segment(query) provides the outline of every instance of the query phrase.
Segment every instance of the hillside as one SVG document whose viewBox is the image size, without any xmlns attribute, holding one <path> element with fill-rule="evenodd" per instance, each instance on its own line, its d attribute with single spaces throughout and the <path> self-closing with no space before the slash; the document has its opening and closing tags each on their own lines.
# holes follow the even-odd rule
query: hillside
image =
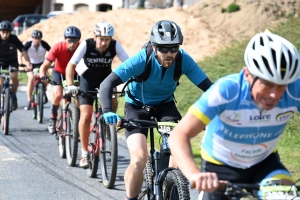
<svg viewBox="0 0 300 200">
<path fill-rule="evenodd" d="M 30 36 L 33 29 L 38 29 L 43 32 L 44 38 L 51 46 L 58 41 L 63 40 L 63 33 L 66 27 L 73 25 L 81 29 L 82 33 L 82 39 L 93 37 L 93 27 L 97 21 L 107 21 L 114 25 L 115 29 L 115 34 L 114 38 L 121 43 L 130 56 L 134 55 L 149 38 L 150 30 L 157 20 L 167 19 L 175 21 L 181 28 L 184 35 L 184 42 L 183 47 L 197 62 L 207 56 L 212 56 L 218 50 L 233 41 L 248 38 L 252 36 L 259 31 L 263 31 L 266 27 L 271 29 L 271 27 L 279 22 L 283 22 L 287 16 L 299 16 L 300 0 L 291 0 L 202 0 L 185 10 L 177 10 L 176 8 L 162 9 L 132 10 L 127 10 L 123 9 L 106 12 L 90 12 L 86 11 L 77 13 L 72 15 L 62 15 L 51 18 L 42 23 L 36 25 L 25 31 L 19 38 L 23 41 L 27 40 Z M 230 4 L 234 2 L 239 5 L 241 9 L 237 12 L 229 13 L 222 13 L 220 9 L 225 8 Z M 116 66 L 120 61 L 116 58 L 113 66 Z"/>
</svg>

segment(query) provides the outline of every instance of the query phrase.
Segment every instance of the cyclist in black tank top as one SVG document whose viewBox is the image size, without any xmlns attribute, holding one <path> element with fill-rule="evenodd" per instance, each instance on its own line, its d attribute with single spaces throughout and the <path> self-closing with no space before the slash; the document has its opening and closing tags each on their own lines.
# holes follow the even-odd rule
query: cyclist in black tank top
<svg viewBox="0 0 300 200">
<path fill-rule="evenodd" d="M 80 76 L 80 90 L 95 90 L 95 88 L 99 88 L 102 81 L 112 72 L 112 62 L 115 56 L 117 55 L 123 63 L 128 58 L 127 54 L 119 42 L 111 38 L 114 34 L 114 27 L 110 23 L 104 22 L 99 22 L 94 27 L 94 37 L 86 40 L 81 43 L 70 60 L 66 69 L 66 78 L 68 85 L 67 89 L 70 93 L 77 94 L 77 87 L 74 86 L 73 77 L 75 67 L 77 72 Z M 81 97 L 79 98 L 80 106 L 80 111 L 79 130 L 82 148 L 80 166 L 84 168 L 88 168 L 87 156 L 88 152 L 87 150 L 89 135 L 90 123 L 93 110 L 93 99 L 90 97 Z M 115 95 L 112 100 L 114 109 L 116 112 L 118 103 Z"/>
</svg>

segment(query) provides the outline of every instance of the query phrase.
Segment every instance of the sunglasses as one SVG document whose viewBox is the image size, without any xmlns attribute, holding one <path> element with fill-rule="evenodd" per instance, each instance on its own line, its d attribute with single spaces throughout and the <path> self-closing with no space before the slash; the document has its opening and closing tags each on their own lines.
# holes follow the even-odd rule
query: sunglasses
<svg viewBox="0 0 300 200">
<path fill-rule="evenodd" d="M 157 45 L 157 50 L 160 52 L 165 54 L 169 52 L 170 50 L 171 53 L 175 53 L 178 52 L 179 48 L 179 46 L 168 47 L 158 46 Z"/>
<path fill-rule="evenodd" d="M 67 39 L 68 43 L 78 43 L 79 41 L 79 39 Z"/>
</svg>

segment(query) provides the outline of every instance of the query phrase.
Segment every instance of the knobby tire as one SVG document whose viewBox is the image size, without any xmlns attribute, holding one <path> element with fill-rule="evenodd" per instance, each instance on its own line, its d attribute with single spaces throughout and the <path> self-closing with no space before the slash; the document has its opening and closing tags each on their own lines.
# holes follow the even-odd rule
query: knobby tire
<svg viewBox="0 0 300 200">
<path fill-rule="evenodd" d="M 78 145 L 79 133 L 78 129 L 79 117 L 79 110 L 77 106 L 73 103 L 70 103 L 68 106 L 67 113 L 67 122 L 66 141 L 66 153 L 67 161 L 69 166 L 75 166 L 76 164 L 78 149 Z"/>
<path fill-rule="evenodd" d="M 5 88 L 4 106 L 4 114 L 2 116 L 2 127 L 4 135 L 8 135 L 9 130 L 9 126 L 10 110 L 10 97 L 11 99 L 9 88 Z"/>
<path fill-rule="evenodd" d="M 103 147 L 100 151 L 100 161 L 102 180 L 104 186 L 109 189 L 113 188 L 113 187 L 115 183 L 117 171 L 118 148 L 117 139 L 117 134 L 115 126 L 105 124 L 102 120 L 101 125 L 101 132 L 103 140 Z"/>
<path fill-rule="evenodd" d="M 190 200 L 189 183 L 188 181 L 183 174 L 179 170 L 175 169 L 170 171 L 169 171 L 163 183 L 163 200 Z"/>
</svg>

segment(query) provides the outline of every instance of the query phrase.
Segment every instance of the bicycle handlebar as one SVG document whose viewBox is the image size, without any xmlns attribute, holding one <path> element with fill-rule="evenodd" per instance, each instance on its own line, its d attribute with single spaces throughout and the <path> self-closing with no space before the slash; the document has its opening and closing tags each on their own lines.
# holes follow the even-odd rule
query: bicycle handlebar
<svg viewBox="0 0 300 200">
<path fill-rule="evenodd" d="M 124 128 L 129 129 L 127 128 L 131 129 L 146 128 L 157 128 L 158 126 L 158 122 L 156 121 L 153 120 L 155 119 L 149 120 L 132 119 L 126 120 L 127 119 L 122 119 L 121 122 L 120 128 L 118 129 L 122 129 Z"/>
</svg>

